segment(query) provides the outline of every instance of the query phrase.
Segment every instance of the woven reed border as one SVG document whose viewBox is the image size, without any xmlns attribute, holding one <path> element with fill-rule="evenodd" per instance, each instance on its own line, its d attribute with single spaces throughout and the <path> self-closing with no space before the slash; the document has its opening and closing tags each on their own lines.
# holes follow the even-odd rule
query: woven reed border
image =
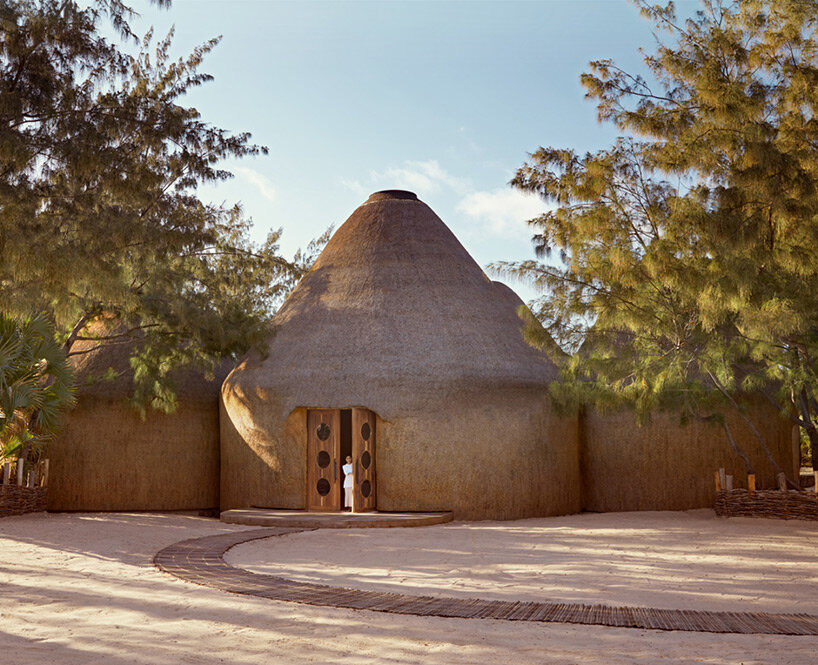
<svg viewBox="0 0 818 665">
<path fill-rule="evenodd" d="M 717 515 L 728 517 L 742 516 L 787 519 L 818 520 L 818 496 L 814 492 L 770 490 L 758 490 L 751 492 L 745 489 L 736 489 L 717 492 L 714 509 Z"/>
<path fill-rule="evenodd" d="M 360 590 L 294 581 L 271 575 L 261 575 L 231 566 L 224 561 L 223 554 L 232 547 L 244 542 L 307 530 L 294 528 L 264 528 L 186 540 L 165 548 L 155 555 L 154 564 L 161 570 L 187 581 L 233 593 L 327 607 L 367 610 L 406 615 L 464 618 L 486 618 L 519 621 L 553 622 L 647 629 L 721 633 L 818 635 L 818 616 L 803 614 L 784 614 L 715 612 L 549 602 L 518 602 L 421 596 Z"/>
<path fill-rule="evenodd" d="M 46 488 L 42 487 L 29 488 L 29 487 L 13 485 L 0 485 L 0 517 L 23 514 L 33 512 L 46 511 Z"/>
</svg>

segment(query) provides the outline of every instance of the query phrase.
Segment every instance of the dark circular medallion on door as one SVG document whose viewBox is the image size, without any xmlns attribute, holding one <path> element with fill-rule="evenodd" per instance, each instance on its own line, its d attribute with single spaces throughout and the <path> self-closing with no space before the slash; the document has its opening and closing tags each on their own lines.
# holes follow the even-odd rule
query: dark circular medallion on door
<svg viewBox="0 0 818 665">
<path fill-rule="evenodd" d="M 320 468 L 326 468 L 330 464 L 331 458 L 327 451 L 322 450 L 318 453 L 317 458 L 317 462 Z"/>
<path fill-rule="evenodd" d="M 369 440 L 371 433 L 371 429 L 369 423 L 364 423 L 361 428 L 361 435 L 364 441 Z"/>
<path fill-rule="evenodd" d="M 331 432 L 330 427 L 326 423 L 322 423 L 317 429 L 316 433 L 319 440 L 324 441 L 328 439 Z"/>
<path fill-rule="evenodd" d="M 361 457 L 361 463 L 364 469 L 369 469 L 371 462 L 371 456 L 369 451 L 364 451 Z"/>
<path fill-rule="evenodd" d="M 372 490 L 370 480 L 365 480 L 361 485 L 361 493 L 364 498 L 366 498 L 370 496 Z"/>
<path fill-rule="evenodd" d="M 316 488 L 320 496 L 326 496 L 331 490 L 331 486 L 329 481 L 324 478 L 320 478 L 317 483 Z"/>
</svg>

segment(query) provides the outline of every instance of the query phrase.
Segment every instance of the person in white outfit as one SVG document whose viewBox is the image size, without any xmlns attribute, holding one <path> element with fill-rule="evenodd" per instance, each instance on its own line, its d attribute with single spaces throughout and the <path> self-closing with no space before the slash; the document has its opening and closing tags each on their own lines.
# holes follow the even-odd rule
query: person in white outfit
<svg viewBox="0 0 818 665">
<path fill-rule="evenodd" d="M 344 487 L 344 509 L 352 511 L 353 503 L 353 485 L 354 487 L 352 457 L 347 455 L 346 459 L 346 463 L 341 467 L 344 474 L 343 489 Z"/>
</svg>

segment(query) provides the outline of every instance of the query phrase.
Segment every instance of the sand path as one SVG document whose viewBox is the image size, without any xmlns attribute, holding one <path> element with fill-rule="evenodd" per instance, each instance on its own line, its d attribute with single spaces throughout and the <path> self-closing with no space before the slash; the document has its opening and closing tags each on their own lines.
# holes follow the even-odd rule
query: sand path
<svg viewBox="0 0 818 665">
<path fill-rule="evenodd" d="M 721 635 L 482 620 L 403 616 L 298 605 L 230 594 L 184 582 L 153 568 L 153 553 L 179 540 L 241 529 L 207 519 L 176 515 L 110 514 L 39 514 L 0 519 L 0 645 L 5 663 L 118 664 L 133 663 L 411 663 L 450 664 L 511 662 L 516 663 L 768 663 L 800 665 L 814 662 L 818 638 L 759 635 Z M 580 585 L 569 580 L 576 572 L 590 579 L 612 577 L 611 569 L 599 566 L 611 557 L 593 553 L 597 547 L 619 548 L 632 557 L 635 544 L 662 545 L 663 557 L 650 561 L 642 576 L 663 580 L 661 560 L 671 569 L 685 547 L 703 556 L 690 583 L 692 589 L 704 579 L 720 580 L 712 602 L 732 602 L 728 595 L 749 598 L 752 591 L 765 609 L 816 612 L 811 595 L 818 595 L 818 528 L 814 524 L 760 520 L 715 520 L 708 511 L 691 513 L 585 515 L 509 523 L 458 524 L 413 530 L 313 532 L 257 543 L 277 550 L 302 539 L 292 576 L 309 575 L 310 566 L 344 578 L 344 585 L 384 584 L 425 593 L 446 578 L 459 593 L 510 594 L 516 584 L 520 595 L 555 590 L 566 593 Z M 768 546 L 739 550 L 735 566 L 741 591 L 727 593 L 725 554 L 708 553 L 708 545 L 725 541 L 725 528 L 737 544 L 764 541 Z M 551 547 L 562 541 L 562 565 L 536 542 L 553 526 Z M 550 566 L 552 574 L 567 566 L 558 585 L 534 574 L 537 560 Z M 639 570 L 621 558 L 612 568 L 632 571 L 622 588 L 640 579 Z M 237 549 L 231 554 L 251 566 L 254 555 Z M 666 575 L 676 585 L 688 574 L 674 569 Z M 758 551 L 765 553 L 767 566 L 751 565 Z M 610 580 L 598 583 L 598 590 L 617 591 Z M 712 579 L 701 574 L 707 566 L 715 566 Z M 707 590 L 698 590 L 697 601 L 707 601 Z M 345 562 L 344 557 L 357 550 L 359 559 Z M 575 548 L 583 538 L 595 547 Z M 385 564 L 381 555 L 386 547 L 391 559 Z M 349 574 L 358 575 L 357 584 L 349 584 Z M 433 556 L 417 552 L 424 549 L 438 552 Z M 663 598 L 687 597 L 664 592 Z M 661 593 L 656 586 L 644 592 Z"/>
</svg>

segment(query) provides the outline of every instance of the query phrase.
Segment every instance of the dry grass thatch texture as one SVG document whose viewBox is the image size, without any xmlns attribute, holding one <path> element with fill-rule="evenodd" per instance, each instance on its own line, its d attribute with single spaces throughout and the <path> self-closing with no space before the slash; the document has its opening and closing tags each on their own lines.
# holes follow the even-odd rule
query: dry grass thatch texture
<svg viewBox="0 0 818 665">
<path fill-rule="evenodd" d="M 92 398 L 80 398 L 76 409 L 70 416 L 58 439 L 50 447 L 51 469 L 47 507 L 51 510 L 176 510 L 212 508 L 218 506 L 219 459 L 218 444 L 218 412 L 215 400 L 202 404 L 182 404 L 174 414 L 149 413 L 144 422 L 127 401 L 97 401 Z"/>
<path fill-rule="evenodd" d="M 221 510 L 252 506 L 265 508 L 306 509 L 307 417 L 305 408 L 294 410 L 283 423 L 274 417 L 275 408 L 257 410 L 241 400 L 225 398 L 221 408 Z M 252 406 L 268 403 L 263 396 L 257 396 Z"/>
<path fill-rule="evenodd" d="M 78 375 L 78 401 L 57 438 L 50 446 L 51 461 L 48 502 L 49 510 L 181 510 L 214 508 L 218 506 L 219 470 L 219 436 L 218 389 L 229 368 L 222 367 L 212 382 L 193 370 L 183 370 L 174 374 L 178 400 L 178 409 L 171 415 L 149 410 L 144 421 L 127 400 L 132 390 L 132 375 L 128 359 L 132 346 L 116 345 L 76 357 L 73 361 Z M 86 382 L 86 377 L 100 378 L 110 366 L 117 374 L 117 379 Z"/>
<path fill-rule="evenodd" d="M 579 460 L 577 418 L 555 416 L 542 389 L 507 389 L 502 395 L 480 392 L 452 395 L 436 409 L 431 406 L 416 416 L 378 424 L 381 437 L 378 444 L 378 508 L 390 511 L 419 511 L 452 510 L 456 519 L 517 519 L 525 517 L 568 514 L 580 511 Z"/>
<path fill-rule="evenodd" d="M 456 519 L 504 519 L 572 513 L 580 510 L 579 471 L 576 418 L 557 418 L 550 413 L 541 390 L 519 390 L 505 396 L 503 407 L 493 404 L 493 396 L 464 394 L 416 417 L 405 417 L 389 423 L 378 417 L 376 427 L 377 508 L 386 512 L 452 510 Z M 282 425 L 271 421 L 258 437 L 250 430 L 243 436 L 236 431 L 233 419 L 222 418 L 222 509 L 239 506 L 300 509 L 306 508 L 306 409 L 296 409 Z M 478 445 L 488 432 L 499 432 L 492 448 Z"/>
<path fill-rule="evenodd" d="M 268 358 L 244 361 L 227 379 L 225 390 L 239 389 L 246 396 L 256 390 L 275 392 L 279 419 L 283 419 L 297 407 L 365 404 L 387 420 L 422 409 L 425 402 L 435 400 L 435 392 L 492 389 L 515 386 L 543 386 L 558 375 L 555 365 L 525 343 L 520 331 L 522 323 L 516 310 L 523 303 L 506 287 L 490 281 L 442 221 L 426 205 L 416 199 L 375 197 L 357 209 L 333 236 L 311 270 L 285 302 L 275 319 L 278 331 L 270 341 Z"/>
<path fill-rule="evenodd" d="M 712 506 L 715 498 L 714 471 L 721 468 L 734 477 L 734 487 L 746 483 L 746 468 L 729 446 L 720 427 L 696 422 L 681 427 L 676 416 L 663 414 L 655 416 L 650 423 L 639 428 L 632 413 L 624 412 L 604 414 L 589 409 L 581 420 L 582 447 L 583 509 L 599 512 L 630 510 L 684 510 Z M 753 421 L 768 443 L 772 454 L 787 473 L 793 473 L 795 466 L 791 425 L 765 404 L 760 404 L 753 416 Z M 755 468 L 757 487 L 776 487 L 775 473 L 746 424 L 738 415 L 728 417 L 728 422 L 738 445 L 747 452 Z"/>
<path fill-rule="evenodd" d="M 377 446 L 378 508 L 390 510 L 454 510 L 456 518 L 522 517 L 572 512 L 580 508 L 576 419 L 558 420 L 551 415 L 546 386 L 558 375 L 554 364 L 524 341 L 517 309 L 523 304 L 506 286 L 491 282 L 433 210 L 405 191 L 375 194 L 342 225 L 276 316 L 277 330 L 265 359 L 248 359 L 229 375 L 222 389 L 222 509 L 266 505 L 279 508 L 304 507 L 305 408 L 367 407 L 379 416 Z"/>
<path fill-rule="evenodd" d="M 75 343 L 72 352 L 80 353 L 69 358 L 77 378 L 77 391 L 79 396 L 108 400 L 129 399 L 133 393 L 133 374 L 130 363 L 130 357 L 140 343 L 138 339 L 131 339 L 124 342 L 110 343 L 100 347 L 98 341 L 82 340 Z M 195 369 L 179 369 L 170 374 L 174 389 L 180 403 L 212 403 L 217 398 L 219 386 L 232 368 L 232 363 L 224 362 L 216 369 L 214 381 L 210 381 Z M 120 325 L 106 332 L 101 323 L 91 326 L 91 331 L 99 335 L 112 334 L 122 331 L 124 327 Z"/>
</svg>

